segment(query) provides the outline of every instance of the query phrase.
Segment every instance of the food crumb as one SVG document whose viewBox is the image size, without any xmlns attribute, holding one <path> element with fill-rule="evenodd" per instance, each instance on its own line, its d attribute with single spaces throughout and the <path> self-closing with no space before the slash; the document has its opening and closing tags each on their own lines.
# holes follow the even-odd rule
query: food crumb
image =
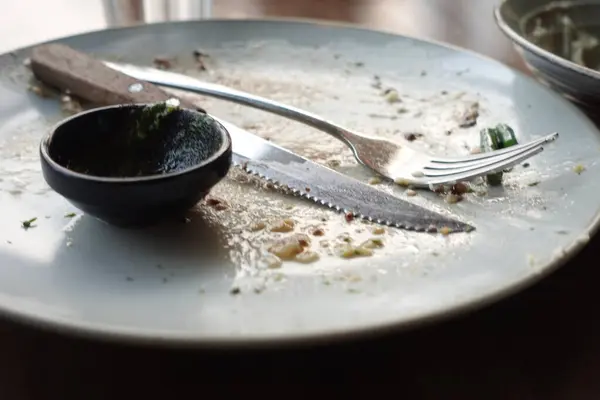
<svg viewBox="0 0 600 400">
<path fill-rule="evenodd" d="M 228 207 L 227 203 L 223 200 L 215 197 L 208 197 L 205 201 L 206 204 L 214 209 L 218 211 L 221 211 L 227 209 Z"/>
<path fill-rule="evenodd" d="M 407 187 L 410 185 L 410 181 L 404 178 L 398 178 L 394 180 L 395 183 L 400 186 Z"/>
<path fill-rule="evenodd" d="M 339 253 L 340 257 L 349 259 L 349 258 L 373 256 L 373 250 L 371 249 L 347 245 L 342 247 Z"/>
<path fill-rule="evenodd" d="M 359 247 L 369 249 L 381 248 L 385 246 L 382 239 L 378 238 L 371 238 L 361 244 Z"/>
<path fill-rule="evenodd" d="M 36 85 L 31 85 L 28 87 L 28 91 L 29 90 L 38 96 L 42 98 L 47 98 L 51 97 L 51 92 L 47 89 L 41 84 L 34 84 Z"/>
<path fill-rule="evenodd" d="M 386 101 L 391 104 L 401 102 L 401 100 L 397 91 L 398 90 L 393 89 L 389 88 L 391 89 L 386 89 L 383 93 L 384 96 Z"/>
<path fill-rule="evenodd" d="M 579 164 L 574 167 L 573 171 L 579 175 L 583 172 L 585 171 L 585 167 L 581 164 Z"/>
<path fill-rule="evenodd" d="M 451 186 L 451 193 L 458 196 L 461 196 L 471 191 L 471 189 L 468 184 L 467 184 L 463 182 L 458 182 Z"/>
<path fill-rule="evenodd" d="M 272 254 L 268 254 L 262 259 L 262 263 L 266 268 L 271 269 L 276 269 L 281 268 L 282 264 L 282 260 L 278 257 L 277 256 Z"/>
<path fill-rule="evenodd" d="M 158 56 L 154 58 L 153 62 L 156 67 L 160 69 L 167 70 L 172 68 L 173 64 L 173 59 L 166 57 L 162 56 Z"/>
<path fill-rule="evenodd" d="M 271 232 L 275 232 L 284 233 L 293 231 L 295 226 L 295 222 L 291 219 L 284 219 L 279 221 L 278 221 L 271 226 L 270 229 Z"/>
<path fill-rule="evenodd" d="M 197 49 L 193 51 L 193 56 L 197 64 L 199 70 L 203 71 L 207 70 L 206 66 L 204 62 L 204 58 L 209 56 L 205 53 L 200 50 Z"/>
<path fill-rule="evenodd" d="M 282 260 L 292 260 L 299 254 L 304 251 L 304 249 L 310 245 L 310 240 L 307 235 L 302 234 L 298 234 L 280 240 L 276 242 L 268 248 L 268 252 L 276 256 Z"/>
<path fill-rule="evenodd" d="M 477 124 L 477 120 L 479 116 L 479 102 L 473 102 L 461 117 L 459 123 L 459 128 L 467 128 L 475 126 Z"/>
<path fill-rule="evenodd" d="M 385 228 L 384 228 L 380 226 L 376 226 L 378 227 L 373 228 L 371 232 L 375 235 L 381 235 L 385 234 Z"/>
<path fill-rule="evenodd" d="M 320 258 L 319 254 L 313 251 L 305 251 L 307 252 L 303 252 L 296 255 L 295 260 L 296 261 L 301 263 L 306 264 L 312 263 L 318 261 Z"/>
<path fill-rule="evenodd" d="M 354 214 L 351 212 L 346 212 L 345 216 L 345 220 L 348 222 L 350 222 L 354 220 Z"/>
<path fill-rule="evenodd" d="M 369 179 L 368 183 L 372 185 L 376 185 L 381 183 L 382 181 L 380 177 L 373 177 Z"/>
<path fill-rule="evenodd" d="M 321 228 L 317 228 L 312 231 L 312 235 L 315 236 L 324 236 L 325 233 L 323 229 Z"/>
<path fill-rule="evenodd" d="M 417 194 L 417 192 L 415 190 L 411 189 L 407 189 L 405 193 L 406 193 L 407 196 L 412 197 L 416 196 Z"/>
<path fill-rule="evenodd" d="M 35 217 L 28 220 L 22 221 L 21 224 L 22 228 L 26 230 L 30 228 L 36 227 L 38 225 L 34 225 L 34 222 L 37 221 L 37 217 Z"/>
<path fill-rule="evenodd" d="M 74 115 L 84 110 L 83 109 L 83 108 L 79 102 L 68 95 L 63 95 L 61 98 L 61 108 L 64 113 L 68 115 Z"/>
<path fill-rule="evenodd" d="M 405 139 L 410 142 L 414 141 L 417 139 L 422 137 L 424 135 L 420 133 L 405 133 L 404 136 Z"/>
<path fill-rule="evenodd" d="M 445 236 L 448 236 L 451 232 L 452 234 L 452 229 L 448 227 L 443 227 L 439 229 L 439 233 Z"/>
<path fill-rule="evenodd" d="M 455 204 L 459 202 L 463 199 L 460 195 L 452 193 L 448 193 L 445 197 L 445 201 L 449 204 Z"/>
<path fill-rule="evenodd" d="M 63 216 L 66 218 L 72 218 L 76 216 L 76 213 L 72 212 L 71 213 L 67 213 Z"/>
<path fill-rule="evenodd" d="M 237 287 L 232 287 L 230 290 L 230 294 L 233 295 L 237 295 L 241 293 L 241 289 L 240 288 L 236 286 Z"/>
<path fill-rule="evenodd" d="M 249 228 L 250 231 L 254 232 L 262 230 L 266 227 L 266 224 L 263 222 L 258 222 L 253 224 L 252 223 Z"/>
</svg>

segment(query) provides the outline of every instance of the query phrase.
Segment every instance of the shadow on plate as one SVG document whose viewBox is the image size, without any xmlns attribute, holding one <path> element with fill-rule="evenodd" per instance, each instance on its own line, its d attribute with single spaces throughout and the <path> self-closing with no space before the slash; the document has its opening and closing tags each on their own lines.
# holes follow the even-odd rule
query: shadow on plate
<svg viewBox="0 0 600 400">
<path fill-rule="evenodd" d="M 177 271 L 188 276 L 207 273 L 211 270 L 216 270 L 224 274 L 233 270 L 233 265 L 229 259 L 226 233 L 218 224 L 205 216 L 201 210 L 195 209 L 189 212 L 186 219 L 171 221 L 150 228 L 133 230 L 116 228 L 92 217 L 83 215 L 66 230 L 66 242 L 56 254 L 53 262 L 57 269 L 81 270 L 88 280 L 93 275 L 119 274 L 124 277 L 129 276 L 142 276 L 165 275 L 163 271 Z"/>
</svg>

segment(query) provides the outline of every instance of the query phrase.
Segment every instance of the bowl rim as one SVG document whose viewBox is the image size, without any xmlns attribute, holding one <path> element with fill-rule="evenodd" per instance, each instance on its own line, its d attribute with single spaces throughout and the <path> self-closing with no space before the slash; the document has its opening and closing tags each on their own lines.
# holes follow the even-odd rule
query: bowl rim
<svg viewBox="0 0 600 400">
<path fill-rule="evenodd" d="M 111 105 L 93 108 L 68 117 L 53 125 L 49 132 L 43 136 L 39 146 L 41 157 L 51 168 L 61 173 L 73 178 L 100 183 L 117 183 L 128 184 L 140 182 L 148 182 L 162 180 L 172 178 L 190 173 L 203 168 L 214 162 L 227 153 L 231 151 L 232 147 L 232 140 L 228 130 L 219 122 L 213 118 L 207 113 L 203 113 L 194 109 L 183 107 L 177 107 L 183 110 L 201 114 L 208 118 L 221 129 L 222 143 L 219 149 L 214 152 L 211 156 L 199 163 L 183 170 L 161 174 L 156 174 L 137 177 L 106 177 L 90 175 L 74 171 L 56 162 L 49 154 L 49 147 L 52 139 L 58 127 L 63 125 L 74 119 L 90 113 L 105 110 L 124 107 L 144 107 L 158 104 L 163 102 L 157 102 L 153 103 L 138 103 Z"/>
<path fill-rule="evenodd" d="M 573 62 L 542 48 L 528 40 L 518 32 L 515 31 L 506 21 L 503 16 L 503 12 L 510 0 L 502 0 L 501 3 L 494 8 L 494 15 L 496 23 L 503 33 L 516 44 L 525 49 L 539 56 L 544 58 L 548 61 L 587 76 L 591 78 L 600 79 L 600 72 Z M 564 5 L 567 3 L 571 3 L 575 5 L 596 4 L 600 7 L 600 2 L 596 3 L 580 2 L 576 1 L 551 1 L 547 6 L 557 5 Z"/>
</svg>

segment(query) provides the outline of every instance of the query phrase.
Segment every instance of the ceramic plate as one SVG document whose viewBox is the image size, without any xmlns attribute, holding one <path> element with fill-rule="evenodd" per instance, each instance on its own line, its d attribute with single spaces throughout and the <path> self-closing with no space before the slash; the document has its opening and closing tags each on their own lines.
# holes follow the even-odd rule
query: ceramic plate
<svg viewBox="0 0 600 400">
<path fill-rule="evenodd" d="M 147 230 L 119 230 L 82 214 L 46 186 L 40 172 L 38 146 L 41 136 L 64 115 L 58 98 L 42 98 L 27 88 L 32 75 L 23 64 L 30 48 L 0 56 L 0 235 L 0 310 L 13 317 L 78 334 L 156 344 L 202 345 L 269 344 L 312 339 L 330 339 L 391 328 L 404 328 L 477 307 L 523 288 L 556 267 L 587 241 L 596 223 L 600 189 L 598 160 L 600 141 L 597 129 L 575 108 L 549 90 L 497 62 L 458 49 L 401 36 L 348 27 L 289 21 L 211 21 L 153 25 L 91 33 L 62 39 L 63 43 L 107 59 L 150 65 L 155 56 L 174 57 L 173 69 L 312 110 L 354 129 L 405 141 L 404 133 L 419 133 L 411 145 L 439 154 L 465 154 L 478 145 L 480 128 L 502 122 L 513 126 L 521 142 L 558 130 L 562 137 L 536 158 L 506 174 L 503 187 L 480 187 L 456 205 L 431 192 L 409 197 L 401 190 L 382 183 L 380 188 L 441 212 L 449 210 L 478 227 L 474 233 L 445 236 L 389 230 L 380 235 L 375 226 L 356 221 L 347 222 L 344 216 L 271 190 L 266 185 L 235 171 L 212 193 L 229 204 L 224 211 L 200 204 L 185 221 L 175 221 Z M 348 148 L 325 134 L 273 115 L 217 100 L 197 97 L 198 102 L 212 113 L 304 155 L 366 181 L 371 174 L 355 162 Z M 271 241 L 297 233 L 311 234 L 321 228 L 324 236 L 311 236 L 311 248 L 320 254 L 319 261 L 308 264 L 285 262 L 275 269 L 265 251 Z M 343 259 L 336 252 L 340 243 L 366 241 L 376 235 L 386 244 L 370 257 Z M 476 103 L 480 109 L 476 127 L 458 128 L 460 116 Z M 294 233 L 272 233 L 269 228 L 285 217 L 295 220 Z M 205 72 L 198 67 L 192 54 L 196 48 L 204 53 Z M 393 87 L 400 99 L 394 102 L 381 93 Z M 37 218 L 27 230 L 22 223 Z"/>
</svg>

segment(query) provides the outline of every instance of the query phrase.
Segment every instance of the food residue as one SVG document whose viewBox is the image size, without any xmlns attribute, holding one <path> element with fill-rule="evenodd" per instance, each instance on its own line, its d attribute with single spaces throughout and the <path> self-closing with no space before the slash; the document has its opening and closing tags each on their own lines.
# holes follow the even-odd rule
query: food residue
<svg viewBox="0 0 600 400">
<path fill-rule="evenodd" d="M 253 232 L 259 231 L 264 229 L 266 228 L 266 224 L 264 222 L 260 221 L 250 225 L 249 230 Z"/>
<path fill-rule="evenodd" d="M 323 229 L 319 228 L 312 230 L 312 235 L 315 236 L 324 236 L 325 233 Z"/>
<path fill-rule="evenodd" d="M 468 128 L 477 125 L 477 120 L 479 116 L 479 103 L 474 101 L 468 108 L 459 119 L 459 128 Z"/>
<path fill-rule="evenodd" d="M 369 179 L 368 183 L 371 185 L 376 185 L 381 183 L 382 181 L 383 180 L 379 177 L 373 177 Z"/>
<path fill-rule="evenodd" d="M 64 113 L 68 115 L 74 115 L 84 110 L 79 101 L 75 99 L 69 95 L 66 94 L 61 97 L 61 108 Z"/>
<path fill-rule="evenodd" d="M 386 89 L 383 93 L 383 95 L 386 101 L 391 104 L 397 103 L 402 101 L 401 100 L 398 92 L 396 89 L 388 88 L 390 89 Z"/>
<path fill-rule="evenodd" d="M 283 219 L 278 221 L 277 221 L 273 224 L 270 227 L 270 231 L 273 232 L 278 232 L 282 233 L 294 231 L 295 223 L 292 219 Z"/>
<path fill-rule="evenodd" d="M 167 70 L 172 68 L 175 59 L 163 56 L 158 56 L 154 58 L 153 62 L 156 67 L 160 69 Z"/>
<path fill-rule="evenodd" d="M 374 253 L 372 249 L 362 247 L 358 246 L 346 245 L 340 248 L 339 254 L 341 258 L 348 258 L 365 257 L 372 256 Z"/>
<path fill-rule="evenodd" d="M 21 224 L 22 228 L 26 230 L 30 228 L 33 228 L 37 226 L 38 225 L 34 225 L 34 221 L 35 223 L 37 221 L 37 217 L 35 217 L 28 220 L 22 221 Z"/>
<path fill-rule="evenodd" d="M 414 141 L 419 138 L 423 137 L 423 134 L 419 133 L 405 133 L 404 136 L 405 139 L 410 142 Z"/>
<path fill-rule="evenodd" d="M 202 71 L 206 71 L 207 69 L 204 59 L 208 57 L 208 54 L 207 54 L 200 50 L 197 49 L 193 51 L 193 56 L 196 62 L 198 69 Z"/>
<path fill-rule="evenodd" d="M 382 226 L 377 226 L 372 229 L 372 233 L 375 235 L 381 235 L 385 234 L 386 231 L 385 228 L 381 227 Z"/>
<path fill-rule="evenodd" d="M 452 229 L 448 227 L 443 227 L 439 229 L 439 233 L 445 236 L 448 236 L 451 232 L 452 234 Z"/>
<path fill-rule="evenodd" d="M 270 246 L 267 251 L 273 254 L 282 260 L 294 260 L 298 254 L 302 253 L 310 244 L 310 240 L 307 235 L 301 234 L 296 234 L 281 239 L 277 241 Z"/>
</svg>

